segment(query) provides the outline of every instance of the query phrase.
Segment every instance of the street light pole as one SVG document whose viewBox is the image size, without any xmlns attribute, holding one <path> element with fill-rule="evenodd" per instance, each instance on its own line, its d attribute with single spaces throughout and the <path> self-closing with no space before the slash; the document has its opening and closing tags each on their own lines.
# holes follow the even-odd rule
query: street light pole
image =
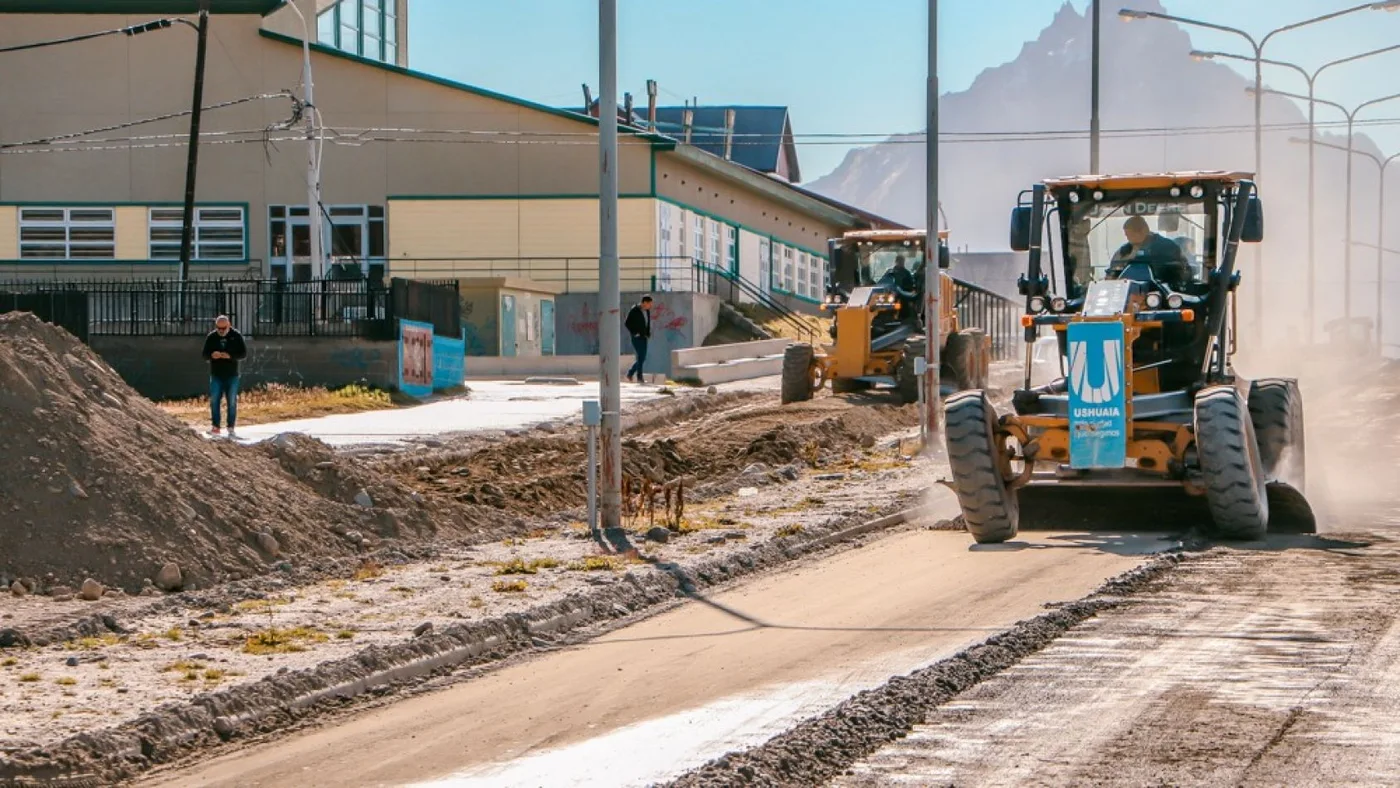
<svg viewBox="0 0 1400 788">
<path fill-rule="evenodd" d="M 598 0 L 600 91 L 599 103 L 600 227 L 599 290 L 598 301 L 599 317 L 600 393 L 602 424 L 601 456 L 602 494 L 602 526 L 605 534 L 614 535 L 622 524 L 622 469 L 620 415 L 620 363 L 621 341 L 618 242 L 618 132 L 616 84 L 616 0 Z"/>
<path fill-rule="evenodd" d="M 185 291 L 184 284 L 190 277 L 193 241 L 198 150 L 202 109 L 209 22 L 210 0 L 200 0 L 197 33 L 196 58 L 188 152 L 180 253 L 179 275 L 181 283 L 181 305 L 180 319 L 185 320 L 188 316 L 185 306 Z"/>
<path fill-rule="evenodd" d="M 1244 31 L 1236 28 L 1198 20 L 1161 13 L 1123 8 L 1118 15 L 1126 22 L 1141 19 L 1154 18 L 1238 35 L 1248 41 L 1254 52 L 1255 77 L 1254 128 L 1255 162 L 1254 179 L 1257 185 L 1262 178 L 1262 64 L 1264 47 L 1277 34 L 1362 11 L 1371 10 L 1400 11 L 1400 0 L 1384 0 L 1384 2 L 1369 2 L 1280 27 L 1271 31 L 1258 40 Z M 1255 314 L 1252 323 L 1257 341 L 1263 337 L 1263 281 L 1260 248 L 1256 245 L 1254 252 L 1255 274 L 1259 279 L 1259 285 L 1253 288 Z"/>
<path fill-rule="evenodd" d="M 1091 96 L 1090 142 L 1090 174 L 1100 174 L 1100 138 L 1101 134 L 1100 117 L 1100 0 L 1092 0 L 1090 11 L 1092 16 Z"/>
<path fill-rule="evenodd" d="M 924 267 L 925 357 L 927 361 L 924 375 L 919 384 L 924 392 L 921 424 L 927 439 L 923 450 L 929 454 L 940 438 L 942 406 L 941 395 L 941 284 L 939 222 L 939 133 L 937 43 L 937 0 L 928 0 L 927 67 L 926 102 L 927 120 L 926 143 L 926 227 Z"/>
<path fill-rule="evenodd" d="M 1347 117 L 1347 151 L 1345 211 L 1344 292 L 1343 317 L 1349 319 L 1351 315 L 1351 258 L 1352 236 L 1352 181 L 1353 171 L 1352 162 L 1354 150 L 1354 122 L 1360 111 L 1368 107 L 1391 100 L 1400 99 L 1400 92 L 1361 103 L 1349 111 L 1342 105 L 1335 102 L 1267 88 L 1264 92 L 1299 100 L 1305 100 L 1336 108 Z"/>
<path fill-rule="evenodd" d="M 1308 150 L 1308 261 L 1306 281 L 1306 340 L 1309 345 L 1313 344 L 1315 337 L 1316 309 L 1316 277 L 1315 146 L 1309 143 Z M 1309 136 L 1310 140 L 1316 140 L 1315 125 L 1315 88 L 1317 79 L 1329 68 L 1400 49 L 1400 43 L 1324 63 L 1310 73 L 1300 66 L 1289 62 L 1266 59 L 1259 60 L 1263 64 L 1293 69 L 1303 77 L 1308 87 L 1307 97 Z M 1193 60 L 1201 61 L 1222 58 L 1249 62 L 1252 58 L 1230 53 L 1193 50 L 1190 54 Z"/>
</svg>

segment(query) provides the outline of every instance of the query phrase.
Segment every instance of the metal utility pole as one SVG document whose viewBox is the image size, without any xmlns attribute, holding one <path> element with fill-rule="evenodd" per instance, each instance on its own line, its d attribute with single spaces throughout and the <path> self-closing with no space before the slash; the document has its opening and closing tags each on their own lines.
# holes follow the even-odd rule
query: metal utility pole
<svg viewBox="0 0 1400 788">
<path fill-rule="evenodd" d="M 920 384 L 924 393 L 921 417 L 922 432 L 928 437 L 923 451 L 930 452 L 930 445 L 939 441 L 942 411 L 941 392 L 941 284 L 939 228 L 939 171 L 938 148 L 939 130 L 937 60 L 937 0 L 928 0 L 927 79 L 926 97 L 927 111 L 926 156 L 926 220 L 924 304 L 927 365 Z"/>
<path fill-rule="evenodd" d="M 307 20 L 295 1 L 288 5 L 297 15 L 303 28 L 303 66 L 304 108 L 308 148 L 308 165 L 307 174 L 308 196 L 309 249 L 312 277 L 324 276 L 322 224 L 320 186 L 320 156 L 317 137 L 316 120 L 317 110 L 314 101 L 314 91 L 309 44 L 310 30 Z"/>
<path fill-rule="evenodd" d="M 599 303 L 600 396 L 602 415 L 601 465 L 602 477 L 602 526 L 605 532 L 622 527 L 621 475 L 620 378 L 620 358 L 621 342 L 618 243 L 618 217 L 616 41 L 616 0 L 599 0 L 599 63 L 600 69 L 599 144 L 600 182 L 599 216 L 600 220 Z"/>
<path fill-rule="evenodd" d="M 1090 142 L 1090 174 L 1100 174 L 1100 137 L 1101 133 L 1100 116 L 1100 0 L 1092 0 L 1090 12 L 1092 16 L 1091 97 Z"/>
<path fill-rule="evenodd" d="M 202 109 L 210 6 L 210 0 L 200 0 L 196 61 L 185 189 L 180 258 L 180 279 L 182 283 L 189 280 L 193 245 L 193 228 L 195 216 L 195 202 L 198 147 Z M 187 317 L 182 308 L 181 319 Z"/>
</svg>

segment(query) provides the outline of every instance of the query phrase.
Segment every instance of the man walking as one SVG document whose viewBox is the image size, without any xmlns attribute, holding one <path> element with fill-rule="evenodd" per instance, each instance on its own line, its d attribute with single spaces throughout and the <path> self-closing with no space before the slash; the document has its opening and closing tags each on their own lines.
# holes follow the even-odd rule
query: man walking
<svg viewBox="0 0 1400 788">
<path fill-rule="evenodd" d="M 639 303 L 631 308 L 625 320 L 625 327 L 631 336 L 636 359 L 634 365 L 628 370 L 626 377 L 628 381 L 632 381 L 635 374 L 638 383 L 643 381 L 643 366 L 646 359 L 648 343 L 651 333 L 650 311 L 652 306 L 652 298 L 648 295 L 642 297 Z"/>
<path fill-rule="evenodd" d="M 235 437 L 236 409 L 239 380 L 238 361 L 246 357 L 247 349 L 243 336 L 232 327 L 230 319 L 223 314 L 216 318 L 214 330 L 206 338 L 201 355 L 210 365 L 210 387 L 212 434 L 217 435 L 221 434 L 221 400 L 227 400 L 227 420 L 229 437 Z"/>
</svg>

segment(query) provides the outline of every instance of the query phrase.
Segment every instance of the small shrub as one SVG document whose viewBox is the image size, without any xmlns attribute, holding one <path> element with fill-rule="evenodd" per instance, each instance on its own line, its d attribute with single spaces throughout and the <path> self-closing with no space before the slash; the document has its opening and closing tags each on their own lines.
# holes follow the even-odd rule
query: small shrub
<svg viewBox="0 0 1400 788">
<path fill-rule="evenodd" d="M 242 650 L 246 653 L 260 656 L 282 653 L 292 653 L 306 651 L 308 643 L 321 643 L 330 639 L 325 634 L 307 627 L 298 627 L 289 629 L 271 628 L 257 632 L 247 637 Z"/>
<path fill-rule="evenodd" d="M 527 587 L 526 581 L 522 580 L 507 581 L 503 580 L 498 580 L 493 583 L 492 587 L 493 591 L 500 593 L 522 593 L 526 591 Z"/>
<path fill-rule="evenodd" d="M 40 681 L 43 677 L 37 672 L 28 672 L 20 675 L 19 681 L 26 683 L 34 683 Z"/>
<path fill-rule="evenodd" d="M 469 607 L 476 609 L 484 608 L 486 604 L 483 598 L 478 595 L 473 595 L 468 602 Z"/>
<path fill-rule="evenodd" d="M 0 662 L 0 667 L 13 667 L 18 664 L 18 660 L 13 657 L 8 657 L 1 661 Z"/>
<path fill-rule="evenodd" d="M 65 676 L 56 680 L 56 684 L 63 686 L 73 686 L 77 684 L 77 680 L 72 677 Z"/>
<path fill-rule="evenodd" d="M 169 628 L 163 635 L 163 637 L 173 642 L 178 642 L 183 640 L 183 631 L 179 626 Z"/>
<path fill-rule="evenodd" d="M 612 556 L 589 556 L 579 561 L 572 562 L 567 568 L 572 571 L 617 571 L 621 568 L 618 560 Z"/>
<path fill-rule="evenodd" d="M 776 533 L 777 537 L 782 538 L 796 536 L 804 531 L 804 527 L 800 524 L 794 524 L 796 523 L 782 526 Z"/>
<path fill-rule="evenodd" d="M 531 564 L 527 564 L 523 559 L 515 558 L 503 563 L 498 563 L 495 572 L 497 576 L 516 575 L 532 575 L 537 573 L 538 569 Z"/>
<path fill-rule="evenodd" d="M 342 629 L 336 632 L 336 638 L 339 640 L 350 640 L 354 638 L 356 634 L 355 630 L 347 629 Z"/>
<path fill-rule="evenodd" d="M 356 570 L 353 576 L 354 580 L 362 582 L 372 579 L 380 577 L 384 574 L 384 569 L 375 561 L 371 560 L 367 560 L 360 565 Z"/>
</svg>

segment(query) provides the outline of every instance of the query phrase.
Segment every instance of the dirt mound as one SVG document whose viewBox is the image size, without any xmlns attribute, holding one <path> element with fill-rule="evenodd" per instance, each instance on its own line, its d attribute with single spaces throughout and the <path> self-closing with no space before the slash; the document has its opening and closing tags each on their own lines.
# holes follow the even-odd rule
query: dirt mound
<svg viewBox="0 0 1400 788">
<path fill-rule="evenodd" d="M 914 408 L 877 404 L 852 404 L 838 398 L 828 398 L 803 405 L 744 408 L 709 414 L 623 440 L 623 475 L 659 482 L 690 476 L 703 484 L 737 476 L 756 463 L 774 468 L 794 463 L 815 466 L 826 453 L 854 450 L 874 439 L 917 423 Z M 420 466 L 400 472 L 401 481 L 432 498 L 446 497 L 461 502 L 495 507 L 520 514 L 537 514 L 579 507 L 586 503 L 586 446 L 580 436 L 549 436 L 499 443 L 464 456 L 427 457 Z"/>
<path fill-rule="evenodd" d="M 170 561 L 182 571 L 170 586 L 202 586 L 236 575 L 257 573 L 282 560 L 353 554 L 383 538 L 434 533 L 433 517 L 403 488 L 346 473 L 328 453 L 303 440 L 285 439 L 265 450 L 205 439 L 130 389 L 113 369 L 71 335 L 24 312 L 0 316 L 0 452 L 11 465 L 0 481 L 0 582 L 32 578 L 41 591 L 54 586 L 76 587 L 86 577 L 137 592 Z M 451 523 L 470 526 L 465 509 Z"/>
</svg>

